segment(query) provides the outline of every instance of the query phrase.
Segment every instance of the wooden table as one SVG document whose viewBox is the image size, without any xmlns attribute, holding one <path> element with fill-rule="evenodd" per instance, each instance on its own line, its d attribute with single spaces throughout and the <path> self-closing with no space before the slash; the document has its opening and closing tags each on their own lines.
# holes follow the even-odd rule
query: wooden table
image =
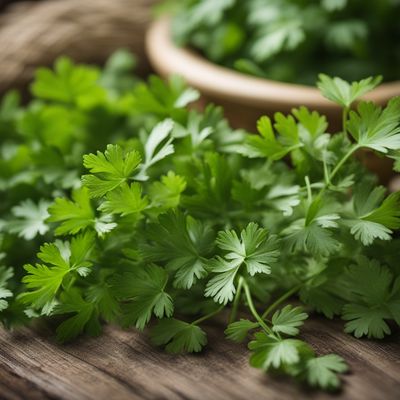
<svg viewBox="0 0 400 400">
<path fill-rule="evenodd" d="M 221 332 L 224 327 L 216 325 L 206 328 L 209 334 L 209 344 L 206 351 L 199 355 L 169 355 L 151 345 L 145 335 L 132 330 L 123 330 L 113 327 L 106 327 L 103 335 L 98 338 L 83 338 L 72 344 L 60 346 L 51 340 L 26 328 L 13 333 L 0 330 L 0 399 L 63 399 L 70 400 L 93 399 L 99 400 L 140 399 L 189 399 L 206 400 L 239 399 L 298 400 L 305 399 L 400 400 L 400 336 L 398 332 L 385 341 L 357 340 L 343 333 L 341 321 L 327 321 L 316 317 L 307 323 L 303 330 L 303 337 L 311 342 L 315 349 L 321 354 L 336 352 L 344 357 L 350 364 L 351 372 L 345 376 L 344 390 L 337 396 L 305 390 L 288 379 L 270 377 L 248 365 L 248 354 L 245 345 L 237 345 L 224 339 Z"/>
</svg>

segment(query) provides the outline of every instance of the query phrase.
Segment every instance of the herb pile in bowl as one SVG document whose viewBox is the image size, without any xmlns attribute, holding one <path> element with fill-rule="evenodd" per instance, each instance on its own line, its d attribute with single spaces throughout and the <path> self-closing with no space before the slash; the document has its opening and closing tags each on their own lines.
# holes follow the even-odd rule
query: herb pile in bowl
<svg viewBox="0 0 400 400">
<path fill-rule="evenodd" d="M 209 60 L 243 72 L 273 80 L 302 83 L 313 85 L 319 72 L 336 75 L 348 80 L 358 80 L 365 76 L 383 74 L 388 82 L 400 79 L 399 71 L 400 59 L 400 2 L 396 0 L 319 0 L 315 1 L 293 0 L 183 0 L 178 2 L 172 1 L 176 13 L 172 21 L 172 33 L 177 44 L 190 46 L 204 54 Z"/>
<path fill-rule="evenodd" d="M 383 338 L 400 324 L 400 299 L 399 240 L 395 235 L 400 226 L 400 193 L 388 194 L 352 155 L 364 147 L 395 160 L 395 168 L 400 167 L 400 98 L 393 98 L 384 109 L 363 100 L 350 112 L 352 103 L 379 83 L 371 78 L 352 83 L 322 75 L 318 85 L 325 96 L 343 107 L 343 130 L 331 136 L 325 116 L 300 106 L 289 115 L 277 113 L 273 120 L 265 116 L 258 121 L 258 136 L 230 129 L 219 108 L 209 105 L 202 113 L 186 108 L 199 94 L 175 78 L 166 83 L 153 76 L 146 84 L 131 76 L 132 58 L 122 52 L 116 54 L 102 71 L 94 67 L 74 64 L 64 57 L 57 61 L 54 70 L 40 69 L 32 86 L 33 100 L 25 107 L 20 106 L 16 94 L 9 94 L 0 106 L 2 163 L 0 168 L 1 214 L 0 322 L 11 328 L 38 318 L 58 321 L 57 338 L 61 343 L 72 340 L 81 334 L 99 335 L 104 322 L 147 331 L 154 343 L 172 353 L 201 351 L 207 343 L 206 325 L 213 317 L 226 321 L 225 334 L 229 340 L 248 343 L 251 365 L 264 371 L 276 371 L 329 391 L 340 387 L 340 374 L 348 370 L 344 358 L 334 354 L 319 355 L 298 335 L 310 312 L 319 312 L 327 318 L 342 317 L 345 331 L 357 337 Z"/>
</svg>

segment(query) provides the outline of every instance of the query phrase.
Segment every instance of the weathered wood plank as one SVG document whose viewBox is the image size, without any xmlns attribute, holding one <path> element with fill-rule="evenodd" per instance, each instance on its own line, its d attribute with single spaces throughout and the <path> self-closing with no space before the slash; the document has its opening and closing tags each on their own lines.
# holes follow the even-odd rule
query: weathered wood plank
<svg viewBox="0 0 400 400">
<path fill-rule="evenodd" d="M 113 327 L 106 327 L 103 335 L 99 338 L 81 339 L 71 345 L 59 346 L 47 338 L 25 329 L 13 334 L 0 329 L 0 399 L 64 399 L 68 400 L 95 399 L 189 399 L 198 400 L 211 399 L 215 400 L 252 398 L 273 400 L 292 399 L 316 399 L 321 400 L 333 398 L 329 394 L 307 391 L 287 379 L 269 377 L 250 367 L 246 348 L 229 342 L 221 336 L 222 326 L 210 326 L 208 330 L 210 343 L 206 351 L 199 355 L 169 355 L 151 345 L 145 335 L 131 330 L 126 331 Z M 336 351 L 350 363 L 352 373 L 345 376 L 345 387 L 339 399 L 372 399 L 397 400 L 400 396 L 400 343 L 398 334 L 382 342 L 357 340 L 343 333 L 340 321 L 331 321 L 315 318 L 306 324 L 303 335 L 321 355 Z"/>
</svg>

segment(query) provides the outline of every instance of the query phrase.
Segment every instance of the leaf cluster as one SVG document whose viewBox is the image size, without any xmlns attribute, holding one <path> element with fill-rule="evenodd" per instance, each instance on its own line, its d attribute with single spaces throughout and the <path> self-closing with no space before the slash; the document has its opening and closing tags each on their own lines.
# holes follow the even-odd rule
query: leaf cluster
<svg viewBox="0 0 400 400">
<path fill-rule="evenodd" d="M 10 130 L 1 131 L 0 190 L 2 194 L 0 232 L 0 321 L 9 328 L 37 317 L 62 321 L 55 332 L 61 342 L 69 341 L 84 333 L 97 336 L 106 322 L 142 330 L 148 327 L 153 342 L 171 352 L 200 352 L 207 343 L 205 322 L 225 310 L 230 315 L 226 335 L 234 341 L 249 340 L 250 364 L 263 370 L 283 373 L 322 389 L 333 390 L 340 386 L 340 376 L 347 368 L 342 358 L 334 354 L 317 355 L 310 345 L 296 337 L 309 312 L 316 311 L 330 318 L 341 316 L 346 332 L 358 337 L 383 338 L 400 324 L 400 271 L 398 263 L 400 216 L 400 193 L 389 194 L 353 155 L 365 149 L 396 160 L 400 153 L 400 99 L 392 99 L 385 108 L 365 101 L 349 111 L 354 101 L 378 84 L 379 78 L 352 83 L 322 75 L 318 85 L 325 96 L 344 107 L 343 131 L 331 136 L 326 117 L 300 106 L 289 114 L 262 118 L 258 124 L 258 136 L 231 129 L 218 108 L 210 105 L 201 113 L 185 107 L 198 95 L 176 78 L 166 83 L 154 77 L 146 84 L 121 70 L 120 57 L 127 62 L 126 53 L 117 53 L 104 70 L 75 64 L 66 59 L 57 60 L 54 70 L 40 70 L 32 87 L 36 98 L 25 107 L 19 105 L 13 93 L 3 100 L 0 117 Z M 298 307 L 283 304 L 292 296 L 298 296 L 302 305 Z M 245 311 L 249 319 L 237 318 Z"/>
<path fill-rule="evenodd" d="M 329 75 L 336 74 L 347 80 L 357 80 L 364 76 L 383 74 L 386 80 L 391 81 L 400 78 L 396 67 L 399 63 L 399 46 L 400 30 L 397 17 L 400 11 L 400 5 L 398 1 L 384 0 L 377 2 L 373 0 L 320 0 L 309 2 L 301 0 L 185 0 L 167 1 L 174 4 L 172 24 L 173 37 L 178 45 L 188 45 L 198 50 L 210 60 L 241 72 L 273 80 L 303 83 L 313 85 L 319 72 L 323 72 Z"/>
</svg>

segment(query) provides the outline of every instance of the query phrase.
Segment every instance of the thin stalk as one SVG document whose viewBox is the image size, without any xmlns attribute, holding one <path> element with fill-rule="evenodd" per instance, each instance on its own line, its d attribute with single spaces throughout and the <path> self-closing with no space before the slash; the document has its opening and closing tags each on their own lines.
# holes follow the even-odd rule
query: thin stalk
<svg viewBox="0 0 400 400">
<path fill-rule="evenodd" d="M 205 316 L 199 318 L 191 323 L 192 325 L 196 325 L 210 318 L 211 318 L 219 313 L 223 310 L 225 306 L 223 305 L 216 310 L 210 313 L 205 315 Z"/>
<path fill-rule="evenodd" d="M 333 181 L 332 180 L 339 171 L 341 168 L 352 154 L 359 149 L 359 146 L 357 145 L 353 145 L 348 152 L 349 153 L 346 153 L 336 166 L 329 177 L 329 181 Z"/>
<path fill-rule="evenodd" d="M 243 277 L 239 277 L 238 285 L 236 294 L 234 299 L 232 308 L 229 319 L 229 323 L 231 323 L 236 320 L 237 313 L 240 302 L 241 294 L 243 286 L 243 281 L 244 281 Z"/>
<path fill-rule="evenodd" d="M 333 179 L 346 162 L 352 154 L 360 148 L 360 146 L 358 145 L 353 145 L 350 149 L 342 158 L 336 166 L 330 175 L 326 179 L 329 184 L 330 185 Z M 318 194 L 317 198 L 321 198 L 324 194 L 328 187 L 328 184 L 325 184 L 325 185 Z"/>
<path fill-rule="evenodd" d="M 346 125 L 348 114 L 349 109 L 348 107 L 344 107 L 342 114 L 342 128 L 343 132 L 347 135 L 347 130 Z"/>
<path fill-rule="evenodd" d="M 280 297 L 266 309 L 262 315 L 262 319 L 264 319 L 274 310 L 283 302 L 302 288 L 304 284 L 304 282 L 295 286 L 291 289 L 289 290 Z"/>
<path fill-rule="evenodd" d="M 305 176 L 305 180 L 307 191 L 308 203 L 311 204 L 312 202 L 312 193 L 310 181 L 308 176 Z"/>
<path fill-rule="evenodd" d="M 256 309 L 253 302 L 250 290 L 246 281 L 244 279 L 243 281 L 243 285 L 248 305 L 249 308 L 253 316 L 264 330 L 267 334 L 273 334 L 272 330 L 268 327 L 263 319 L 259 314 Z"/>
<path fill-rule="evenodd" d="M 325 186 L 330 186 L 331 182 L 330 183 L 330 178 L 327 164 L 324 156 L 323 161 L 324 176 Z"/>
</svg>

